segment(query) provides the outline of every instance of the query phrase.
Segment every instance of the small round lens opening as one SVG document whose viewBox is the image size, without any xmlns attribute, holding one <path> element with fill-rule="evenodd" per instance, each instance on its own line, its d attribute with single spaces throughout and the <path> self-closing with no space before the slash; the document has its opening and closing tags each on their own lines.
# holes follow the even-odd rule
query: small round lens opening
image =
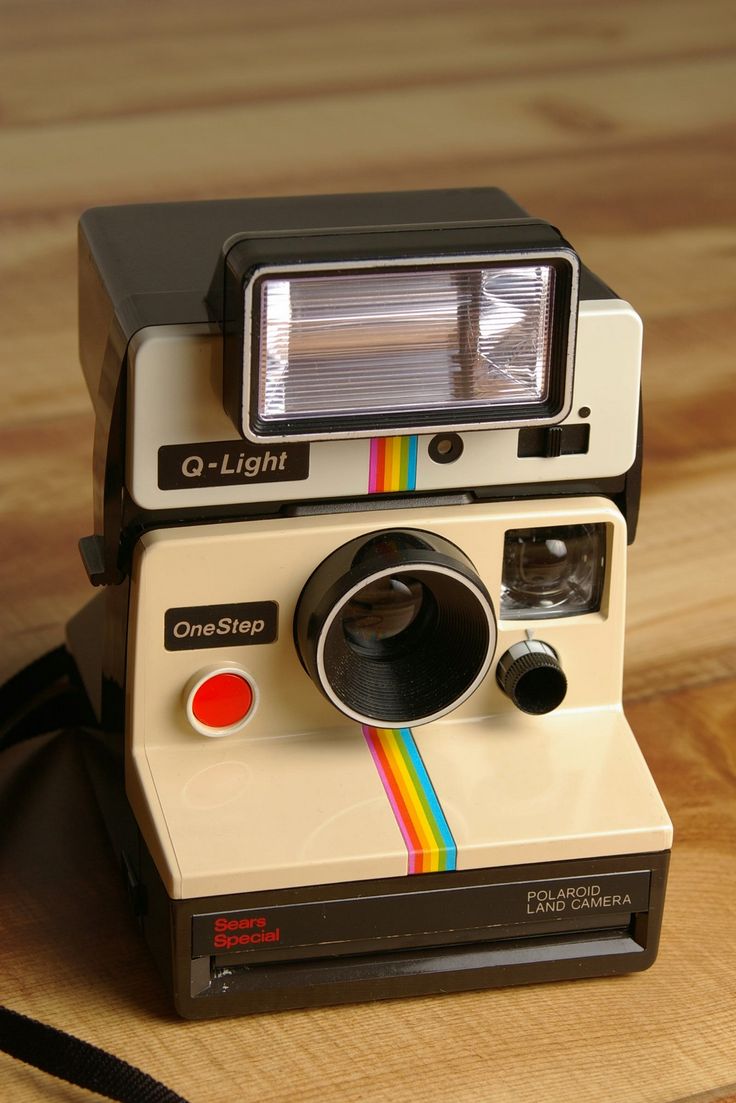
<svg viewBox="0 0 736 1103">
<path fill-rule="evenodd" d="M 340 617 L 345 638 L 353 651 L 378 656 L 396 655 L 405 648 L 411 647 L 419 630 L 426 629 L 434 607 L 434 603 L 428 590 L 419 580 L 410 576 L 398 577 L 388 576 L 374 580 L 356 593 L 341 610 Z"/>
<path fill-rule="evenodd" d="M 378 585 L 383 579 L 372 580 L 339 609 L 325 637 L 323 657 L 324 677 L 336 698 L 358 714 L 391 724 L 413 722 L 446 711 L 461 699 L 488 661 L 494 625 L 481 599 L 464 578 L 431 569 L 419 569 L 406 575 L 392 572 L 385 588 Z M 371 610 L 363 620 L 367 605 Z"/>
</svg>

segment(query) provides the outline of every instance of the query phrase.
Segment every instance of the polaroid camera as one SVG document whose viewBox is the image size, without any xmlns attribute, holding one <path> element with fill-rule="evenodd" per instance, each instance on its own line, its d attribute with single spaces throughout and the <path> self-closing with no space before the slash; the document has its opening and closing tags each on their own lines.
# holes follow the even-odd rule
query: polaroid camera
<svg viewBox="0 0 736 1103">
<path fill-rule="evenodd" d="M 89 210 L 80 227 L 80 343 L 83 368 L 96 411 L 94 535 L 80 542 L 90 581 L 104 589 L 69 625 L 68 642 L 102 731 L 89 765 L 141 926 L 183 1016 L 194 1018 L 626 972 L 649 967 L 657 952 L 672 829 L 621 706 L 627 545 L 635 534 L 640 486 L 640 318 L 584 266 L 558 231 L 494 189 L 122 206 Z"/>
</svg>

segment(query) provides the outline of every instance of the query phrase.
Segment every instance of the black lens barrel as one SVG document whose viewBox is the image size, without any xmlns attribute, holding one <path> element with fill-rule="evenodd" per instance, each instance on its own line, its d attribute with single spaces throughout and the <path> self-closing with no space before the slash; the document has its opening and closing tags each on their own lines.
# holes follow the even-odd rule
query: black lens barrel
<svg viewBox="0 0 736 1103">
<path fill-rule="evenodd" d="M 496 628 L 491 599 L 467 557 L 450 542 L 434 534 L 411 530 L 393 530 L 356 538 L 327 557 L 309 579 L 301 595 L 295 617 L 296 646 L 306 671 L 325 696 L 346 714 L 366 724 L 395 727 L 426 722 L 452 710 L 470 694 L 488 670 L 495 646 Z M 377 580 L 389 579 L 399 599 L 409 586 L 417 597 L 417 608 L 404 630 L 386 639 L 379 622 L 373 641 L 368 631 L 360 645 L 356 645 L 354 628 L 346 623 L 346 609 L 352 616 L 363 592 L 368 606 Z"/>
</svg>

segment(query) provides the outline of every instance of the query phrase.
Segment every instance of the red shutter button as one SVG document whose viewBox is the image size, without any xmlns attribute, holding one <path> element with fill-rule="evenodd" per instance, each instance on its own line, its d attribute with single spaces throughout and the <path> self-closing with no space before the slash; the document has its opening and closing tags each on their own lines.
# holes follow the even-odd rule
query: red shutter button
<svg viewBox="0 0 736 1103">
<path fill-rule="evenodd" d="M 189 684 L 186 693 L 186 707 L 187 717 L 192 727 L 201 734 L 213 737 L 228 735 L 241 729 L 250 719 L 256 704 L 256 688 L 243 670 L 232 667 L 217 667 L 199 672 Z"/>
</svg>

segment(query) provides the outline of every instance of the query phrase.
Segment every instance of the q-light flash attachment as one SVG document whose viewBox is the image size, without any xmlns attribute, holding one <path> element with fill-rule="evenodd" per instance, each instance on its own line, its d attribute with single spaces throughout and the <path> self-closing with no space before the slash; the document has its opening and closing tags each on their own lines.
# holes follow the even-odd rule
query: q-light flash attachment
<svg viewBox="0 0 736 1103">
<path fill-rule="evenodd" d="M 229 310 L 242 312 L 242 323 L 226 334 L 225 400 L 240 432 L 254 442 L 308 441 L 504 427 L 553 425 L 566 416 L 570 408 L 579 286 L 579 260 L 553 228 L 535 224 L 537 247 L 529 247 L 529 221 L 520 226 L 495 226 L 489 252 L 459 252 L 458 233 L 437 228 L 430 242 L 437 249 L 439 237 L 448 252 L 427 254 L 427 242 L 413 230 L 394 233 L 390 251 L 366 234 L 358 240 L 353 232 L 335 240 L 332 252 L 343 250 L 341 260 L 328 260 L 322 239 L 305 239 L 309 259 L 290 266 L 259 262 L 268 252 L 262 240 L 238 243 L 227 254 L 226 280 L 230 281 Z"/>
</svg>

